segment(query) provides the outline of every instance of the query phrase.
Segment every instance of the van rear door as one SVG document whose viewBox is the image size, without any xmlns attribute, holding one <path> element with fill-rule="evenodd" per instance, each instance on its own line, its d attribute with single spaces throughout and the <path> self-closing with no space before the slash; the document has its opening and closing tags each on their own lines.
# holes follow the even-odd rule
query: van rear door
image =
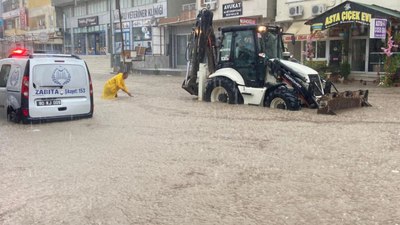
<svg viewBox="0 0 400 225">
<path fill-rule="evenodd" d="M 83 60 L 71 58 L 36 58 L 32 59 L 30 64 L 29 111 L 30 117 L 35 118 L 60 117 L 83 115 L 91 113 L 91 104 L 89 80 L 89 73 Z"/>
</svg>

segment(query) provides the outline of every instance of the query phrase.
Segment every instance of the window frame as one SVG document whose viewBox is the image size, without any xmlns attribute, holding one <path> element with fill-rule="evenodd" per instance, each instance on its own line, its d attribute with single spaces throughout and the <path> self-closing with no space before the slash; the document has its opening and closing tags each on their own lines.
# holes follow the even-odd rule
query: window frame
<svg viewBox="0 0 400 225">
<path fill-rule="evenodd" d="M 12 65 L 10 64 L 3 64 L 2 66 L 1 64 L 0 73 L 0 88 L 5 88 L 7 85 L 8 80 L 12 67 Z M 2 72 L 4 71 L 3 68 L 6 68 L 7 66 L 8 71 Z M 2 82 L 2 81 L 4 81 L 4 87 Z"/>
<path fill-rule="evenodd" d="M 327 51 L 330 51 L 327 48 L 328 45 L 327 40 L 314 40 L 316 41 L 312 41 L 312 45 L 314 49 L 314 55 L 313 60 L 326 60 L 327 58 Z M 324 50 L 324 56 L 322 57 L 320 57 L 319 52 L 317 47 L 318 43 L 323 43 L 323 42 L 325 43 Z M 304 41 L 303 47 L 305 51 L 307 48 L 307 41 Z M 306 58 L 307 58 L 307 56 L 303 56 Z"/>
</svg>

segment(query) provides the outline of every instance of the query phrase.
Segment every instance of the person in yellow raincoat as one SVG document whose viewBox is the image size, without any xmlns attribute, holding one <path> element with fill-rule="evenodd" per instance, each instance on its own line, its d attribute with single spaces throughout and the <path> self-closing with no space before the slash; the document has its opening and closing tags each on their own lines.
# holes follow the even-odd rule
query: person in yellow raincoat
<svg viewBox="0 0 400 225">
<path fill-rule="evenodd" d="M 120 90 L 124 91 L 127 94 L 131 97 L 133 97 L 126 87 L 124 80 L 128 77 L 128 72 L 119 72 L 119 73 L 108 80 L 106 82 L 104 86 L 102 97 L 104 99 L 113 99 L 117 97 L 117 92 Z"/>
</svg>

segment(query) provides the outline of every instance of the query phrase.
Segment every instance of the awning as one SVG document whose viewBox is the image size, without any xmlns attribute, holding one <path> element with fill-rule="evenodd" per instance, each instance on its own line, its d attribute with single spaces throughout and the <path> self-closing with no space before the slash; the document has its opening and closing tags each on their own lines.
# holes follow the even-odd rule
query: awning
<svg viewBox="0 0 400 225">
<path fill-rule="evenodd" d="M 313 30 L 323 30 L 337 25 L 346 24 L 356 23 L 360 24 L 369 25 L 372 18 L 385 18 L 389 20 L 400 21 L 400 12 L 395 10 L 390 9 L 375 5 L 370 5 L 362 3 L 357 3 L 350 1 L 346 1 L 316 17 L 307 21 L 304 23 L 311 26 Z"/>
<path fill-rule="evenodd" d="M 295 35 L 306 35 L 311 33 L 310 30 L 310 26 L 304 24 L 304 21 L 299 21 L 301 22 L 293 22 L 291 26 L 289 28 L 285 33 L 291 33 Z"/>
</svg>

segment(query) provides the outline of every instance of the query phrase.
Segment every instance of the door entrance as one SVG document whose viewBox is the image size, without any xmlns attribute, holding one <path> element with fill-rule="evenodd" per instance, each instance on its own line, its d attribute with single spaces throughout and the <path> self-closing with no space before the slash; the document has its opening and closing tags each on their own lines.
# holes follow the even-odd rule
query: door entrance
<svg viewBox="0 0 400 225">
<path fill-rule="evenodd" d="M 188 42 L 188 36 L 186 35 L 177 35 L 177 66 L 182 66 L 186 65 L 186 50 Z"/>
<path fill-rule="evenodd" d="M 358 71 L 365 72 L 366 64 L 365 58 L 366 54 L 366 39 L 353 39 L 352 42 L 351 47 L 352 45 L 352 58 L 351 63 L 352 71 Z"/>
<path fill-rule="evenodd" d="M 331 41 L 330 42 L 330 46 L 329 50 L 330 56 L 329 61 L 329 65 L 332 69 L 336 69 L 339 70 L 340 66 L 341 61 L 342 63 L 342 52 L 343 40 L 333 40 Z"/>
<path fill-rule="evenodd" d="M 92 55 L 106 54 L 105 36 L 105 32 L 98 32 L 96 33 L 89 33 L 88 36 L 88 43 L 87 54 Z"/>
</svg>

